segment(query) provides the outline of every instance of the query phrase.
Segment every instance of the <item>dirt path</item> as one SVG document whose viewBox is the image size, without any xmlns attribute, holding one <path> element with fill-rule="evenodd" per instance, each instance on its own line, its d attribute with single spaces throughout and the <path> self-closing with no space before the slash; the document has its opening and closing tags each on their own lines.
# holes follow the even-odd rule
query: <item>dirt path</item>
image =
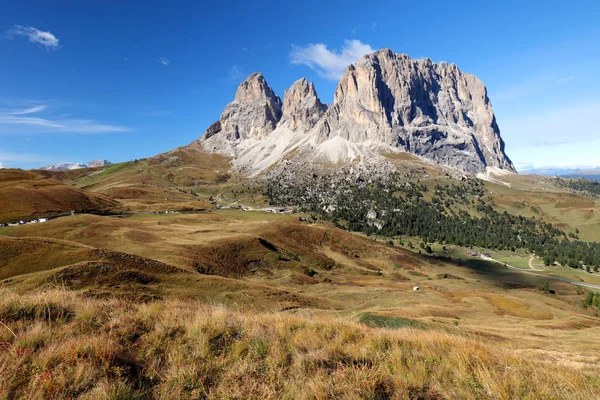
<svg viewBox="0 0 600 400">
<path fill-rule="evenodd" d="M 538 269 L 534 268 L 533 264 L 532 263 L 535 257 L 535 254 L 532 254 L 529 260 L 529 262 L 528 264 L 530 268 L 531 269 L 535 271 L 545 271 L 542 269 Z"/>
</svg>

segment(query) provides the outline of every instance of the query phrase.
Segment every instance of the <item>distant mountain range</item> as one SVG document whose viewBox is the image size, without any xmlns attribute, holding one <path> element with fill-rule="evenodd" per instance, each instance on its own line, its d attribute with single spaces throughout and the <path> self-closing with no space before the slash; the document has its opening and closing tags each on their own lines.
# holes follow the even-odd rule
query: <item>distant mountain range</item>
<svg viewBox="0 0 600 400">
<path fill-rule="evenodd" d="M 433 63 L 430 59 L 414 60 L 407 55 L 394 53 L 387 48 L 364 56 L 355 64 L 349 65 L 336 89 L 333 104 L 325 105 L 319 100 L 314 85 L 303 78 L 297 81 L 285 92 L 283 102 L 274 92 L 261 73 L 253 73 L 238 87 L 234 100 L 226 106 L 221 115 L 191 147 L 201 146 L 205 151 L 231 156 L 234 169 L 253 176 L 284 160 L 293 158 L 317 163 L 334 164 L 377 160 L 386 154 L 408 152 L 435 162 L 440 165 L 471 173 L 485 172 L 489 168 L 515 172 L 514 166 L 504 151 L 504 143 L 484 84 L 478 77 L 462 72 L 455 64 Z"/>
<path fill-rule="evenodd" d="M 531 174 L 551 176 L 556 176 L 574 178 L 583 178 L 587 179 L 600 181 L 600 167 L 543 167 L 541 168 L 535 168 L 525 169 L 518 171 L 522 174 Z"/>
<path fill-rule="evenodd" d="M 62 163 L 49 165 L 39 168 L 43 170 L 58 171 L 71 170 L 83 168 L 92 168 L 105 166 L 113 164 L 107 160 L 93 160 L 86 164 L 80 163 Z"/>
</svg>

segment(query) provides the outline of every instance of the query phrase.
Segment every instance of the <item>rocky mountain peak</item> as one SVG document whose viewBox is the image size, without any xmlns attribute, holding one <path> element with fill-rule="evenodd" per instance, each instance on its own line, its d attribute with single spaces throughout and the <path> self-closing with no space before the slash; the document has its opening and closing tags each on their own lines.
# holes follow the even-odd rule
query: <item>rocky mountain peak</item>
<svg viewBox="0 0 600 400">
<path fill-rule="evenodd" d="M 249 75 L 239 86 L 235 95 L 235 101 L 240 102 L 254 102 L 262 100 L 265 100 L 281 104 L 281 100 L 275 94 L 271 87 L 267 83 L 263 75 L 257 72 Z"/>
<path fill-rule="evenodd" d="M 263 138 L 274 130 L 282 115 L 282 103 L 268 84 L 261 73 L 253 73 L 242 82 L 237 89 L 234 101 L 228 104 L 218 120 L 209 127 L 205 133 L 204 139 L 213 142 L 208 148 L 214 151 L 219 151 L 227 154 L 231 152 L 232 142 L 249 139 L 259 139 Z"/>
<path fill-rule="evenodd" d="M 512 163 L 504 152 L 504 145 L 485 86 L 477 77 L 463 72 L 454 64 L 434 63 L 429 59 L 412 60 L 407 54 L 398 54 L 388 49 L 383 49 L 364 56 L 357 62 L 347 68 L 335 91 L 333 104 L 329 107 L 321 104 L 313 84 L 304 79 L 297 80 L 285 93 L 283 105 L 260 73 L 251 74 L 239 87 L 233 102 L 227 105 L 219 120 L 209 127 L 198 142 L 207 150 L 232 156 L 234 165 L 241 170 L 261 171 L 291 154 L 307 160 L 337 163 L 379 157 L 386 152 L 409 152 L 449 167 L 472 173 L 482 172 L 491 167 L 515 172 Z"/>
<path fill-rule="evenodd" d="M 497 167 L 514 171 L 514 167 L 504 152 L 504 146 L 485 87 L 477 77 L 464 73 L 454 64 L 435 64 L 429 59 L 414 60 L 405 54 L 396 54 L 387 48 L 364 56 L 353 66 L 348 67 L 335 92 L 334 105 L 323 119 L 323 126 L 319 127 L 320 140 L 324 142 L 337 135 L 351 142 L 375 141 L 396 148 L 401 149 L 468 172 L 481 172 L 487 167 Z"/>
<path fill-rule="evenodd" d="M 111 161 L 100 159 L 91 161 L 86 164 L 82 163 L 61 163 L 49 165 L 39 168 L 43 170 L 58 171 L 71 170 L 85 168 L 91 168 L 107 166 L 112 165 Z"/>
<path fill-rule="evenodd" d="M 104 159 L 97 159 L 99 160 L 95 160 L 88 162 L 87 166 L 88 168 L 101 167 L 105 166 L 112 165 L 112 162 L 109 161 Z"/>
<path fill-rule="evenodd" d="M 313 82 L 309 84 L 306 78 L 301 78 L 292 84 L 290 88 L 285 91 L 284 95 L 282 124 L 286 124 L 290 129 L 295 130 L 301 129 L 307 131 L 311 129 L 321 117 L 327 109 L 326 105 L 322 104 L 318 97 Z"/>
</svg>

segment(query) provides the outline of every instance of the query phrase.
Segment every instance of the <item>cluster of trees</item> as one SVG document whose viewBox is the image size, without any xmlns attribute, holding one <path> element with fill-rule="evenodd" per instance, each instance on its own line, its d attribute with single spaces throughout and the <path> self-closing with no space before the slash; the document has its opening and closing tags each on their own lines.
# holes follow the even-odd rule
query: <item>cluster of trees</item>
<svg viewBox="0 0 600 400">
<path fill-rule="evenodd" d="M 556 179 L 559 186 L 571 189 L 575 191 L 581 192 L 594 197 L 600 197 L 600 182 L 593 180 L 586 179 L 582 178 L 562 178 L 558 177 Z"/>
<path fill-rule="evenodd" d="M 584 306 L 587 307 L 594 307 L 598 309 L 600 309 L 600 293 L 598 292 L 594 292 L 596 293 L 589 291 L 591 292 L 588 292 L 584 300 Z"/>
<path fill-rule="evenodd" d="M 336 178 L 332 176 L 323 176 L 290 185 L 280 180 L 273 180 L 267 184 L 266 195 L 272 204 L 297 206 L 301 211 L 311 213 L 314 219 L 330 220 L 338 226 L 348 230 L 393 237 L 403 235 L 420 237 L 427 243 L 451 244 L 461 246 L 474 246 L 499 250 L 509 250 L 526 249 L 542 257 L 548 266 L 557 262 L 561 265 L 597 271 L 600 264 L 600 244 L 579 241 L 540 219 L 526 218 L 496 211 L 488 200 L 482 182 L 476 179 L 470 179 L 459 184 L 436 186 L 428 201 L 423 195 L 429 191 L 423 184 L 402 182 L 388 176 L 384 178 Z"/>
</svg>

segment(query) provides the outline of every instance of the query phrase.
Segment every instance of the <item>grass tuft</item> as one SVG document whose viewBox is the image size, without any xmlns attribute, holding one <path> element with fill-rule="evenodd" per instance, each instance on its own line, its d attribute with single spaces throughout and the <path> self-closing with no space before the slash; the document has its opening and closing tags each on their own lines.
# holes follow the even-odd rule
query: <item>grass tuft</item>
<svg viewBox="0 0 600 400">
<path fill-rule="evenodd" d="M 362 313 L 359 317 L 359 322 L 370 327 L 375 328 L 382 328 L 393 329 L 408 328 L 427 329 L 427 325 L 423 323 L 413 320 L 404 318 L 396 317 L 389 317 L 375 314 L 367 312 L 368 313 Z"/>
</svg>

